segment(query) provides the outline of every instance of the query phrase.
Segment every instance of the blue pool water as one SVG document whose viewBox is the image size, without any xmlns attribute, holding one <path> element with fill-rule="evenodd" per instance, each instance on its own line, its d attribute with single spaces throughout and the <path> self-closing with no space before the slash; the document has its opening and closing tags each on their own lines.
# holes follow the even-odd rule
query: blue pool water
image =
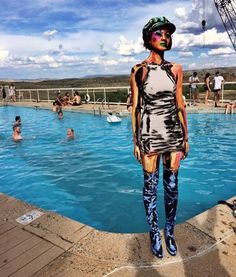
<svg viewBox="0 0 236 277">
<path fill-rule="evenodd" d="M 47 110 L 11 107 L 0 107 L 0 191 L 45 209 L 55 211 L 66 216 L 101 230 L 116 232 L 142 232 L 148 230 L 146 223 L 142 199 L 142 169 L 132 156 L 133 147 L 130 118 L 124 118 L 121 124 L 111 125 L 106 122 L 106 117 L 102 117 L 79 113 L 65 112 L 63 120 L 58 120 L 56 114 Z M 203 211 L 215 205 L 219 199 L 226 199 L 236 194 L 236 149 L 235 145 L 236 131 L 236 116 L 217 114 L 188 114 L 190 145 L 190 153 L 187 159 L 183 161 L 179 174 L 179 201 L 177 222 L 182 222 Z M 24 140 L 19 143 L 14 143 L 11 138 L 12 134 L 12 124 L 16 115 L 20 115 L 22 119 L 22 133 Z M 159 202 L 158 206 L 161 228 L 164 223 L 163 196 L 162 180 L 160 180 L 158 195 Z M 77 136 L 75 140 L 69 141 L 65 140 L 67 127 L 73 127 Z"/>
</svg>

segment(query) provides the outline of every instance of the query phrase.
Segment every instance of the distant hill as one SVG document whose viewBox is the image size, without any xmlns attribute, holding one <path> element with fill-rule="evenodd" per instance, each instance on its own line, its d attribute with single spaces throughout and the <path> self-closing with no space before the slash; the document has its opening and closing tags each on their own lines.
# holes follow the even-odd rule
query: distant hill
<svg viewBox="0 0 236 277">
<path fill-rule="evenodd" d="M 129 75 L 104 75 L 102 76 L 88 76 L 81 78 L 69 78 L 65 79 L 45 80 L 26 80 L 22 81 L 16 80 L 15 81 L 11 80 L 7 80 L 1 81 L 1 84 L 9 85 L 10 83 L 14 82 L 17 90 L 22 88 L 26 89 L 59 88 L 64 88 L 79 87 L 77 88 L 86 87 L 112 87 L 125 86 L 129 86 Z M 192 73 L 194 71 L 198 72 L 198 74 L 200 81 L 203 81 L 206 73 L 208 72 L 213 75 L 214 75 L 216 71 L 219 71 L 221 75 L 223 75 L 226 81 L 236 81 L 236 67 L 229 67 L 225 68 L 215 68 L 200 70 L 189 70 L 184 72 L 184 82 L 188 82 L 189 77 Z"/>
</svg>

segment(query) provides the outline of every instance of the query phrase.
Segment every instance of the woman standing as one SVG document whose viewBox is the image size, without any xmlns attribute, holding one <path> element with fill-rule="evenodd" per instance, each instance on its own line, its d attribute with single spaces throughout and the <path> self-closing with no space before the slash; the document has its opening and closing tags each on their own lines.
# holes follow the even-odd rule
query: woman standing
<svg viewBox="0 0 236 277">
<path fill-rule="evenodd" d="M 209 98 L 211 94 L 210 83 L 210 73 L 206 73 L 204 80 L 205 97 L 205 104 L 208 105 L 208 98 Z"/>
<path fill-rule="evenodd" d="M 179 64 L 168 62 L 164 59 L 164 52 L 171 49 L 172 41 L 171 35 L 175 32 L 175 25 L 171 23 L 164 17 L 156 17 L 149 20 L 143 29 L 143 34 L 144 46 L 151 51 L 149 56 L 141 63 L 134 66 L 131 73 L 131 87 L 133 104 L 132 109 L 132 126 L 134 138 L 134 154 L 138 161 L 142 164 L 144 177 L 143 199 L 147 218 L 150 229 L 151 248 L 153 253 L 159 258 L 163 258 L 163 251 L 158 222 L 158 217 L 156 207 L 156 195 L 159 176 L 159 166 L 161 156 L 163 163 L 163 175 L 166 222 L 164 231 L 166 246 L 169 253 L 174 256 L 177 252 L 177 248 L 174 237 L 174 228 L 178 197 L 178 170 L 180 162 L 188 153 L 188 137 L 186 115 L 182 95 L 182 68 Z"/>
</svg>

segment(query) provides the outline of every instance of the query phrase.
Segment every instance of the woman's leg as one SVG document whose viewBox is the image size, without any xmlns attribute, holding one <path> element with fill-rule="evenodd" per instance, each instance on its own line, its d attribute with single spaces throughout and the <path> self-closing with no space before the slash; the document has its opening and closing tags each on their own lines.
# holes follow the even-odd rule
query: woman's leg
<svg viewBox="0 0 236 277">
<path fill-rule="evenodd" d="M 205 97 L 205 104 L 208 104 L 209 93 L 210 94 L 208 90 L 206 90 L 205 94 L 206 92 Z"/>
<path fill-rule="evenodd" d="M 166 246 L 169 253 L 174 256 L 177 252 L 177 247 L 175 243 L 174 236 L 174 227 L 176 218 L 176 214 L 178 199 L 178 171 L 181 160 L 183 156 L 183 152 L 172 152 L 174 153 L 163 154 L 163 172 L 164 194 L 164 198 L 166 218 L 165 231 L 165 236 Z"/>
<path fill-rule="evenodd" d="M 151 248 L 153 253 L 158 257 L 161 258 L 163 257 L 163 251 L 161 242 L 160 233 L 158 226 L 158 216 L 156 207 L 157 193 L 157 187 L 159 176 L 159 160 L 160 160 L 159 156 L 155 155 L 152 156 L 144 155 L 142 159 L 144 178 L 143 199 L 146 215 L 150 230 Z"/>
</svg>

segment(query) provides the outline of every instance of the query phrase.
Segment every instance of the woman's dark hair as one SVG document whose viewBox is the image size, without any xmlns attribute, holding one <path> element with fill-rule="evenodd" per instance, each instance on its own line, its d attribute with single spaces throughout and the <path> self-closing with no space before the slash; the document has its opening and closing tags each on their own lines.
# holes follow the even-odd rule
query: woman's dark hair
<svg viewBox="0 0 236 277">
<path fill-rule="evenodd" d="M 206 80 L 210 75 L 210 73 L 206 73 L 205 76 L 204 80 L 206 81 Z"/>
</svg>

